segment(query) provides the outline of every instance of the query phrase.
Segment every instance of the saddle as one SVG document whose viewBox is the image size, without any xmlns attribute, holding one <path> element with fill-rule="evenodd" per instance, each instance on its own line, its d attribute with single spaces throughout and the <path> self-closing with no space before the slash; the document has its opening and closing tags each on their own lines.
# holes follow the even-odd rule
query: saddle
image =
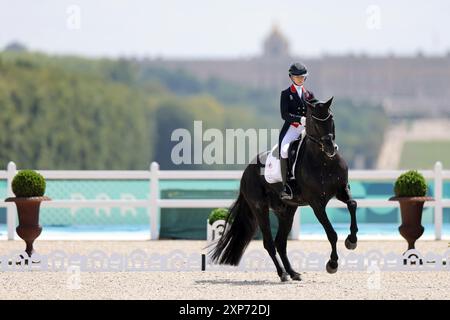
<svg viewBox="0 0 450 320">
<path fill-rule="evenodd" d="M 304 137 L 303 133 L 299 138 L 291 142 L 288 149 L 288 167 L 287 176 L 288 174 L 287 180 L 294 180 L 295 178 L 295 168 L 298 162 L 300 164 L 304 150 L 304 147 L 305 143 L 303 143 Z"/>
<path fill-rule="evenodd" d="M 295 168 L 297 164 L 300 164 L 301 159 L 304 152 L 304 143 L 303 143 L 305 135 L 303 133 L 299 138 L 291 142 L 288 149 L 288 161 L 287 180 L 288 184 L 290 181 L 295 179 Z M 281 170 L 280 170 L 278 145 L 275 145 L 271 151 L 267 153 L 266 160 L 261 162 L 265 164 L 265 178 L 268 183 L 276 183 L 281 182 Z"/>
</svg>

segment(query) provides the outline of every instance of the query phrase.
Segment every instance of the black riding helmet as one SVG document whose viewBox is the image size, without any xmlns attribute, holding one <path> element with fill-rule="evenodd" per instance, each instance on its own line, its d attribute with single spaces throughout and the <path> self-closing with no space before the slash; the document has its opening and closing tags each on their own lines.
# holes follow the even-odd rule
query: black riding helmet
<svg viewBox="0 0 450 320">
<path fill-rule="evenodd" d="M 304 76 L 306 77 L 308 75 L 306 66 L 301 63 L 297 63 L 299 62 L 292 64 L 289 69 L 289 76 L 296 75 Z"/>
</svg>

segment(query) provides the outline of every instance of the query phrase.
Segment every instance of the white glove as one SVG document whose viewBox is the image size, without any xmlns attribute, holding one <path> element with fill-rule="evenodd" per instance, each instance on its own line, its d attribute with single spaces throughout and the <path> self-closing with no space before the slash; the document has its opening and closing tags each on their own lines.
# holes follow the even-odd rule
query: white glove
<svg viewBox="0 0 450 320">
<path fill-rule="evenodd" d="M 306 117 L 302 116 L 300 122 L 302 126 L 305 126 L 306 124 Z"/>
</svg>

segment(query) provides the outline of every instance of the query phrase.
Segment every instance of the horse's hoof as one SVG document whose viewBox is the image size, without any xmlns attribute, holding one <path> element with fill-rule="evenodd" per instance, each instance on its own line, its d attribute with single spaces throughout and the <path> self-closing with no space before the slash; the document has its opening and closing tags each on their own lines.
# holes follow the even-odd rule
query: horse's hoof
<svg viewBox="0 0 450 320">
<path fill-rule="evenodd" d="M 357 242 L 354 243 L 350 241 L 349 236 L 348 236 L 345 241 L 345 245 L 348 250 L 354 250 L 357 246 Z"/>
<path fill-rule="evenodd" d="M 302 279 L 301 280 L 301 275 L 299 273 L 295 273 L 291 275 L 291 279 L 295 281 L 301 281 Z"/>
<path fill-rule="evenodd" d="M 333 261 L 329 260 L 326 265 L 326 270 L 328 273 L 333 274 L 337 272 L 338 267 L 338 263 L 335 261 Z"/>
<path fill-rule="evenodd" d="M 286 273 L 284 273 L 280 276 L 281 282 L 285 282 L 289 280 L 288 278 L 288 274 Z"/>
</svg>

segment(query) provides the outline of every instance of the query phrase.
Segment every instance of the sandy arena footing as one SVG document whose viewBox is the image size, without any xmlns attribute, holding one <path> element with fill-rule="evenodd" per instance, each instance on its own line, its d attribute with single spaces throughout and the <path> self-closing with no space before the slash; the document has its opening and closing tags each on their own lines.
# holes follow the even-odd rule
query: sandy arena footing
<svg viewBox="0 0 450 320">
<path fill-rule="evenodd" d="M 362 271 L 346 271 L 339 270 L 334 274 L 325 273 L 325 266 L 323 272 L 304 272 L 296 270 L 302 274 L 302 281 L 290 281 L 282 283 L 275 272 L 225 272 L 221 271 L 165 272 L 80 272 L 77 286 L 71 285 L 70 278 L 72 274 L 65 272 L 28 271 L 22 272 L 0 272 L 0 299 L 168 299 L 231 299 L 235 300 L 256 299 L 394 299 L 450 299 L 450 271 L 379 272 L 379 285 L 374 288 L 370 273 Z M 168 253 L 177 249 L 189 253 L 196 252 L 200 253 L 206 245 L 206 241 L 163 240 L 155 241 L 39 241 L 35 243 L 35 250 L 41 254 L 47 254 L 55 250 L 63 250 L 69 254 L 77 253 L 86 254 L 94 250 L 101 250 L 109 254 L 114 252 L 128 254 L 137 249 L 149 252 Z M 393 252 L 401 254 L 406 250 L 406 241 L 359 241 L 356 253 L 363 253 L 375 249 L 384 253 Z M 288 241 L 288 250 L 299 249 L 305 252 L 317 252 L 329 255 L 330 249 L 328 241 Z M 422 253 L 431 252 L 442 254 L 449 249 L 449 241 L 418 241 L 415 248 Z M 1 256 L 13 251 L 25 249 L 22 240 L 1 242 Z M 264 250 L 261 241 L 252 241 L 248 249 Z M 338 244 L 338 254 L 348 252 L 341 240 Z"/>
</svg>

